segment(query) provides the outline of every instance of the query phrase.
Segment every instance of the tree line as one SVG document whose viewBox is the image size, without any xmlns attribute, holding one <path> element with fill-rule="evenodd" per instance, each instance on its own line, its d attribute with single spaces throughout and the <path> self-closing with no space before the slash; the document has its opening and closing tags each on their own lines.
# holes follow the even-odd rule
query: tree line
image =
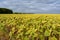
<svg viewBox="0 0 60 40">
<path fill-rule="evenodd" d="M 29 14 L 27 13 L 21 13 L 23 12 L 18 13 L 18 12 L 13 13 L 13 10 L 6 8 L 0 8 L 0 14 Z M 29 13 L 30 14 L 35 14 L 33 13 Z"/>
<path fill-rule="evenodd" d="M 14 12 L 10 9 L 4 8 L 0 8 L 0 14 L 12 14 Z"/>
</svg>

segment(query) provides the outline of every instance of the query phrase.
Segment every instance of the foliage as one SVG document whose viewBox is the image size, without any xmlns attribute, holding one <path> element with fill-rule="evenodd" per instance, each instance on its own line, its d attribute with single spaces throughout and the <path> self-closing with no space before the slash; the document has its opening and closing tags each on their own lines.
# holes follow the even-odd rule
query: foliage
<svg viewBox="0 0 60 40">
<path fill-rule="evenodd" d="M 46 39 L 53 40 L 58 40 L 57 35 L 56 37 L 57 34 L 60 35 L 60 19 L 58 17 L 52 16 L 44 16 L 30 17 L 25 16 L 17 17 L 18 16 L 12 17 L 12 16 L 8 18 L 9 17 L 4 16 L 0 16 L 0 31 L 1 33 L 0 34 L 3 34 L 1 35 L 0 36 L 0 40 L 41 40 L 45 40 L 46 37 L 49 37 Z M 60 36 L 59 35 L 59 37 L 60 37 Z M 2 39 L 2 38 L 3 38 L 4 39 Z"/>
<path fill-rule="evenodd" d="M 12 10 L 5 8 L 0 8 L 0 14 L 12 14 L 14 12 Z"/>
</svg>

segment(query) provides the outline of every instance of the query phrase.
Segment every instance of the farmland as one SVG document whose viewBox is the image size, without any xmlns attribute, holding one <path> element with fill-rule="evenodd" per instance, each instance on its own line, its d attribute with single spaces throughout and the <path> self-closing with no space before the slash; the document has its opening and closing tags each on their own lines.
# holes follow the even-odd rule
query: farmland
<svg viewBox="0 0 60 40">
<path fill-rule="evenodd" d="M 60 40 L 60 14 L 0 14 L 0 40 Z"/>
</svg>

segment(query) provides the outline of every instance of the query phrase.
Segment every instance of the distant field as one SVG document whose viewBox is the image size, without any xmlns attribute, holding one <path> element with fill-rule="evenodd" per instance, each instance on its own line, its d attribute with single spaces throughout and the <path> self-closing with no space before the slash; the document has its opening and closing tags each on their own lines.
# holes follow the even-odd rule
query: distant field
<svg viewBox="0 0 60 40">
<path fill-rule="evenodd" d="M 60 14 L 0 14 L 0 16 L 11 17 L 11 16 L 14 17 L 14 16 L 19 17 L 33 17 L 44 16 L 55 16 L 60 17 Z"/>
<path fill-rule="evenodd" d="M 60 14 L 0 14 L 0 40 L 60 40 Z"/>
</svg>

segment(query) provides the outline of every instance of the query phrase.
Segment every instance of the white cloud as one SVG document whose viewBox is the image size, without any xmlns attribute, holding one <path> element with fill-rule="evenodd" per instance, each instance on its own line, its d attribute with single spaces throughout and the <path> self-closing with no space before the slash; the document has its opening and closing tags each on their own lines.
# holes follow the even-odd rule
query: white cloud
<svg viewBox="0 0 60 40">
<path fill-rule="evenodd" d="M 14 11 L 21 12 L 27 12 L 40 13 L 60 13 L 59 9 L 60 11 L 60 0 L 2 0 L 2 2 L 0 2 L 0 7 L 10 8 L 11 9 Z"/>
</svg>

